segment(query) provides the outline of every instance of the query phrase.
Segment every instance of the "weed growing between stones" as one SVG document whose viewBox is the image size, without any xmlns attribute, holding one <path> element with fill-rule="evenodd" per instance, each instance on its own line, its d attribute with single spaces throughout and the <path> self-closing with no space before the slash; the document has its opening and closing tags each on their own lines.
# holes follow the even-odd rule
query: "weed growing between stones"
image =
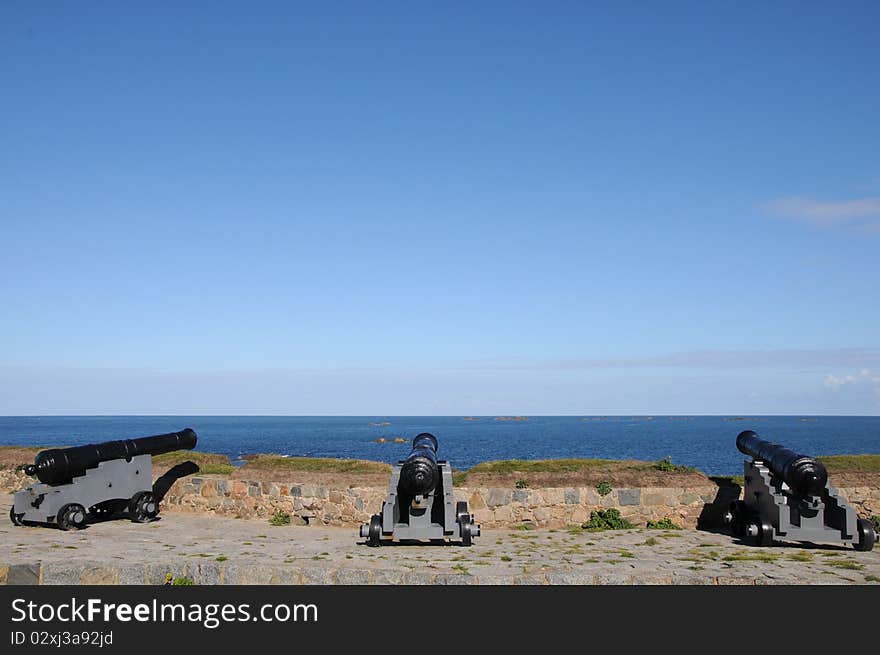
<svg viewBox="0 0 880 655">
<path fill-rule="evenodd" d="M 618 530 L 630 529 L 636 527 L 627 520 L 621 517 L 619 510 L 615 508 L 609 508 L 605 510 L 591 511 L 590 520 L 581 525 L 584 530 L 591 531 Z"/>
<path fill-rule="evenodd" d="M 289 525 L 291 523 L 291 519 L 290 514 L 282 510 L 277 510 L 274 514 L 269 520 L 270 525 L 277 526 Z"/>
<path fill-rule="evenodd" d="M 747 553 L 745 552 L 740 552 L 722 557 L 722 561 L 728 562 L 741 561 L 758 561 L 766 563 L 774 562 L 779 559 L 779 555 L 770 553 L 758 552 Z"/>
<path fill-rule="evenodd" d="M 851 560 L 836 560 L 832 561 L 826 562 L 827 565 L 836 568 L 850 570 L 860 570 L 864 569 L 864 566 L 858 563 Z"/>
<path fill-rule="evenodd" d="M 806 551 L 799 552 L 789 555 L 787 559 L 792 561 L 803 562 L 813 562 L 813 554 Z"/>
<path fill-rule="evenodd" d="M 599 495 L 603 497 L 609 495 L 612 491 L 612 487 L 609 482 L 603 481 L 596 485 L 596 490 Z"/>
<path fill-rule="evenodd" d="M 670 517 L 664 517 L 663 519 L 652 521 L 648 521 L 646 525 L 647 529 L 674 530 L 681 530 L 682 527 L 674 523 Z"/>
</svg>

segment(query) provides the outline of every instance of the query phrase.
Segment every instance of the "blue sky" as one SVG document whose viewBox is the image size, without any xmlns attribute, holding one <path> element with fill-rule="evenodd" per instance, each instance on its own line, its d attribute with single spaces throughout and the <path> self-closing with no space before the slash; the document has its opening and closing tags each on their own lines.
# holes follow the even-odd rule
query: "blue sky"
<svg viewBox="0 0 880 655">
<path fill-rule="evenodd" d="M 4 2 L 0 10 L 0 135 L 0 414 L 105 413 L 429 414 L 752 413 L 880 414 L 880 48 L 878 3 L 718 3 L 464 3 L 155 3 L 138 7 L 107 3 Z"/>
</svg>

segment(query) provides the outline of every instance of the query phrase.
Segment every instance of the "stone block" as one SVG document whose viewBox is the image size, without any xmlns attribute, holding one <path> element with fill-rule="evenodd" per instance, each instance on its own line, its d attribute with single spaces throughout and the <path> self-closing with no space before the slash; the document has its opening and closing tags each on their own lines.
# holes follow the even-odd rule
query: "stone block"
<svg viewBox="0 0 880 655">
<path fill-rule="evenodd" d="M 40 581 L 41 566 L 38 562 L 37 564 L 27 564 L 9 565 L 7 573 L 7 585 L 38 585 Z"/>
<path fill-rule="evenodd" d="M 41 584 L 46 585 L 80 585 L 84 567 L 80 565 L 53 562 L 44 564 L 42 568 L 42 579 Z"/>
<path fill-rule="evenodd" d="M 86 567 L 82 572 L 80 580 L 80 584 L 85 585 L 118 585 L 118 570 L 114 567 Z"/>
<path fill-rule="evenodd" d="M 488 507 L 493 508 L 509 504 L 512 499 L 512 493 L 509 489 L 494 488 L 490 488 L 486 496 L 486 503 Z"/>
<path fill-rule="evenodd" d="M 518 575 L 513 578 L 513 585 L 545 585 L 549 583 L 546 577 L 542 575 L 532 574 L 534 575 Z"/>
<path fill-rule="evenodd" d="M 443 573 L 436 575 L 434 580 L 434 584 L 439 585 L 473 585 L 476 583 L 476 579 L 473 575 L 467 574 L 456 574 Z"/>
<path fill-rule="evenodd" d="M 404 577 L 404 573 L 401 571 L 380 569 L 372 571 L 372 583 L 378 585 L 399 585 L 403 583 Z"/>
<path fill-rule="evenodd" d="M 601 585 L 633 585 L 633 579 L 632 575 L 617 573 L 600 572 L 595 575 L 596 584 Z"/>
<path fill-rule="evenodd" d="M 573 573 L 558 572 L 556 573 L 548 573 L 546 576 L 547 580 L 550 585 L 595 585 L 595 576 L 591 574 Z"/>
<path fill-rule="evenodd" d="M 341 568 L 337 571 L 336 578 L 336 585 L 370 585 L 370 571 L 366 569 L 355 569 Z"/>
<path fill-rule="evenodd" d="M 413 585 L 424 586 L 433 584 L 434 580 L 434 575 L 422 572 L 415 571 L 411 571 L 404 574 L 403 580 L 403 584 L 408 585 Z"/>
<path fill-rule="evenodd" d="M 335 571 L 327 568 L 308 567 L 302 569 L 303 584 L 310 585 L 331 585 L 335 583 Z"/>
</svg>

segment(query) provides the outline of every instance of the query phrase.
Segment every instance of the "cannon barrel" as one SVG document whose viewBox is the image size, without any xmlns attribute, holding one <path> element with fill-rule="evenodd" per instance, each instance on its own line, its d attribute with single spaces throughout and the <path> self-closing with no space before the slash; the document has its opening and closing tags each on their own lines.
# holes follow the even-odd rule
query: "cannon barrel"
<svg viewBox="0 0 880 655">
<path fill-rule="evenodd" d="M 760 438 L 754 431 L 748 430 L 740 433 L 737 438 L 737 448 L 743 453 L 763 462 L 773 474 L 779 477 L 794 491 L 807 495 L 819 495 L 826 486 L 828 475 L 824 465 L 813 458 L 799 454 L 778 444 L 774 444 Z"/>
<path fill-rule="evenodd" d="M 440 480 L 440 473 L 437 462 L 438 441 L 431 433 L 421 433 L 414 438 L 412 450 L 401 466 L 399 483 L 401 490 L 405 493 L 413 496 L 418 495 L 426 495 L 436 488 Z"/>
<path fill-rule="evenodd" d="M 27 467 L 25 471 L 28 475 L 35 476 L 44 484 L 58 484 L 67 483 L 75 477 L 84 475 L 87 469 L 95 468 L 101 462 L 119 459 L 130 459 L 135 456 L 147 454 L 156 455 L 182 449 L 190 450 L 196 446 L 197 436 L 193 429 L 187 428 L 182 431 L 133 439 L 117 440 L 62 449 L 51 449 L 39 452 L 35 458 L 34 464 Z"/>
</svg>

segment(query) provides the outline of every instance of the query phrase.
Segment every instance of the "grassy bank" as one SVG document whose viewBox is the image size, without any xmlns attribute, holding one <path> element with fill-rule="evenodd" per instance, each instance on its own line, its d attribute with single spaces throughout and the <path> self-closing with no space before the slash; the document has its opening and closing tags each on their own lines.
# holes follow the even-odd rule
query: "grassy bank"
<svg viewBox="0 0 880 655">
<path fill-rule="evenodd" d="M 880 473 L 880 454 L 863 454 L 861 455 L 843 455 L 825 456 L 818 458 L 826 467 L 830 474 L 839 473 Z"/>
<path fill-rule="evenodd" d="M 188 461 L 192 461 L 198 465 L 202 474 L 209 474 L 228 475 L 237 470 L 226 455 L 184 450 L 180 450 L 153 456 L 153 463 L 155 467 L 164 468 L 170 468 L 178 464 Z"/>
<path fill-rule="evenodd" d="M 606 481 L 616 486 L 678 486 L 684 483 L 707 483 L 710 479 L 697 469 L 672 463 L 667 459 L 651 462 L 633 460 L 569 459 L 524 460 L 517 459 L 482 462 L 469 469 L 455 471 L 455 484 L 478 486 L 564 486 L 580 484 L 595 484 Z M 193 451 L 176 451 L 153 457 L 153 463 L 160 471 L 185 461 L 192 461 L 199 465 L 202 474 L 231 475 L 269 479 L 274 475 L 288 477 L 292 473 L 307 474 L 343 484 L 367 483 L 386 484 L 391 465 L 381 462 L 351 459 L 288 457 L 275 454 L 257 454 L 245 456 L 245 465 L 235 467 L 226 455 Z M 851 484 L 853 479 L 861 479 L 871 486 L 877 482 L 880 471 L 880 454 L 826 456 L 819 458 L 828 469 L 833 481 Z M 9 470 L 33 462 L 35 454 L 46 447 L 0 446 L 0 470 Z M 720 476 L 711 478 L 717 485 L 722 482 L 742 484 L 741 476 Z"/>
<path fill-rule="evenodd" d="M 310 472 L 355 474 L 390 473 L 391 465 L 379 462 L 363 460 L 324 458 L 286 457 L 272 454 L 245 455 L 246 464 L 241 469 L 242 471 L 261 470 L 266 470 L 290 472 Z"/>
</svg>

